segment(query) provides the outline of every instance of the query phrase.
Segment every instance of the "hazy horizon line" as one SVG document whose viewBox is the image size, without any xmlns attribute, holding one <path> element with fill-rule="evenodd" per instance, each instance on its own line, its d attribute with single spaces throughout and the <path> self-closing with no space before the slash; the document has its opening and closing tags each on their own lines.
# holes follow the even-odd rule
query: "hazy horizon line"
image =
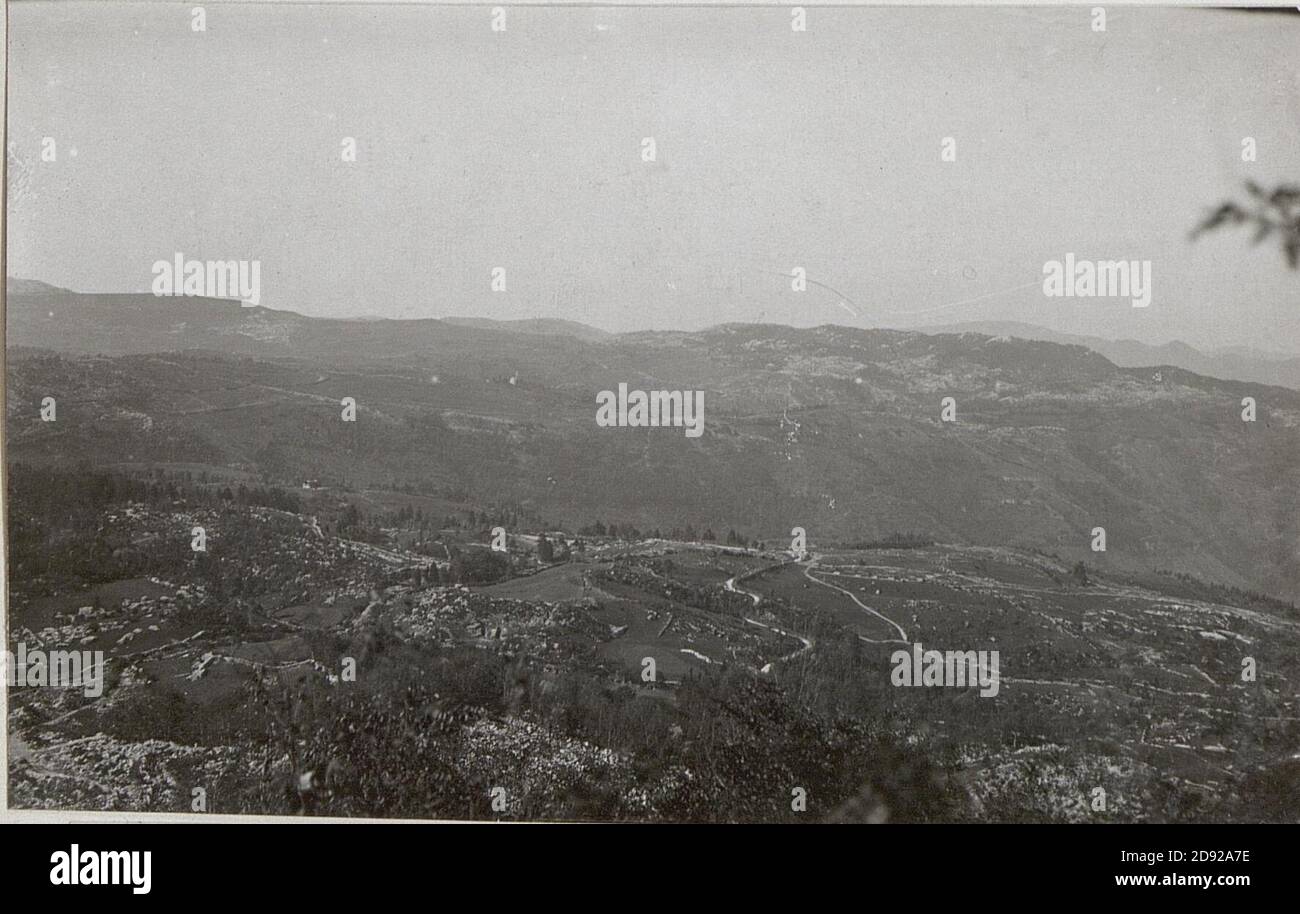
<svg viewBox="0 0 1300 914">
<path fill-rule="evenodd" d="M 851 330 L 889 330 L 933 335 L 973 333 L 994 337 L 1007 334 L 994 334 L 979 330 L 961 330 L 963 325 L 1010 324 L 1068 340 L 1096 339 L 1115 344 L 1131 344 L 1153 349 L 1177 345 L 1207 356 L 1233 352 L 1284 359 L 1300 359 L 1300 353 L 1238 344 L 1210 349 L 1199 347 L 1179 338 L 1171 338 L 1159 343 L 1150 343 L 1130 337 L 1115 337 L 1059 331 L 1044 325 L 1011 319 L 983 319 L 909 326 L 884 324 L 862 325 L 825 321 L 820 323 L 801 325 L 771 321 L 724 321 L 687 329 L 654 328 L 649 326 L 633 329 L 613 330 L 596 323 L 543 313 L 505 318 L 494 318 L 471 314 L 447 314 L 426 317 L 394 316 L 363 312 L 337 316 L 315 314 L 292 307 L 276 307 L 263 304 L 250 304 L 239 299 L 210 296 L 186 296 L 236 304 L 251 310 L 264 310 L 323 321 L 381 321 L 402 322 L 426 320 L 480 322 L 503 325 L 545 321 L 576 326 L 613 337 L 645 333 L 698 333 L 729 326 L 769 326 L 800 330 L 812 330 L 829 327 Z M 35 283 L 59 291 L 77 295 L 139 295 L 157 297 L 150 290 L 78 290 L 33 277 L 7 275 L 5 293 L 7 301 L 9 282 Z M 1017 337 L 1031 341 L 1052 342 L 1057 340 Z"/>
</svg>

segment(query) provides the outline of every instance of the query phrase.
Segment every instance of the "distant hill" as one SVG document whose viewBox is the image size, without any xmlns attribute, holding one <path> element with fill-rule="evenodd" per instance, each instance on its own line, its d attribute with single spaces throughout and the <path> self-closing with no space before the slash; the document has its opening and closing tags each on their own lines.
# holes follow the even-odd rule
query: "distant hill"
<svg viewBox="0 0 1300 914">
<path fill-rule="evenodd" d="M 194 297 L 158 297 L 148 293 L 79 293 L 33 281 L 10 279 L 7 284 L 7 345 L 107 355 L 201 349 L 260 356 L 290 355 L 335 360 L 381 360 L 401 357 L 412 352 L 440 352 L 506 333 L 516 336 L 551 336 L 595 343 L 611 339 L 612 335 L 576 322 L 545 319 L 502 321 L 469 318 L 392 320 L 363 317 L 343 319 L 313 318 L 290 311 L 243 305 L 240 301 Z"/>
<path fill-rule="evenodd" d="M 9 277 L 6 283 L 6 295 L 15 296 L 37 297 L 54 296 L 68 294 L 69 291 L 40 281 Z"/>
<path fill-rule="evenodd" d="M 503 321 L 483 318 L 447 317 L 441 320 L 447 324 L 485 329 L 495 329 L 513 332 L 540 335 L 557 335 L 570 336 L 590 342 L 604 342 L 613 338 L 614 334 L 577 322 L 560 319 L 538 318 Z"/>
<path fill-rule="evenodd" d="M 1098 337 L 1061 333 L 1031 324 L 1006 321 L 975 321 L 924 329 L 928 332 L 972 332 L 1085 346 L 1122 367 L 1174 366 L 1208 376 L 1278 385 L 1300 390 L 1300 357 L 1268 352 L 1237 346 L 1205 352 L 1178 341 L 1156 346 L 1130 340 L 1111 340 Z"/>
<path fill-rule="evenodd" d="M 306 478 L 346 478 L 358 486 L 455 488 L 483 504 L 514 503 L 573 528 L 600 520 L 668 529 L 690 523 L 782 543 L 800 525 L 813 543 L 874 541 L 900 531 L 922 532 L 935 540 L 1039 549 L 1103 568 L 1168 569 L 1292 598 L 1300 593 L 1300 392 L 1165 367 L 1159 371 L 1118 366 L 1090 348 L 999 336 L 734 323 L 698 332 L 619 333 L 601 341 L 444 321 L 330 321 L 227 302 L 63 293 L 11 296 L 7 410 L 11 460 L 106 463 L 167 461 L 242 467 L 288 485 Z M 680 429 L 597 428 L 594 395 L 621 382 L 646 389 L 704 390 L 705 436 L 687 439 Z M 339 422 L 339 400 L 349 395 L 358 401 L 358 423 Z M 41 397 L 59 398 L 58 423 L 38 420 Z M 1093 526 L 1107 529 L 1108 552 L 1092 553 L 1087 546 Z M 1259 422 L 1241 422 L 1242 397 L 1257 398 Z M 940 400 L 956 399 L 958 422 L 939 422 Z"/>
</svg>

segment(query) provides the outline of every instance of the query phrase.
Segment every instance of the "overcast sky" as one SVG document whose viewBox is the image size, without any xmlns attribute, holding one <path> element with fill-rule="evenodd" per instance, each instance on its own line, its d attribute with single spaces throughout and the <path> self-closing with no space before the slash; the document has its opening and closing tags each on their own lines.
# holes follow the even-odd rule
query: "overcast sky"
<svg viewBox="0 0 1300 914">
<path fill-rule="evenodd" d="M 147 291 L 156 259 L 260 259 L 263 305 L 318 315 L 566 317 L 609 329 L 695 328 L 728 321 L 905 326 L 973 320 L 1014 320 L 1111 337 L 1300 351 L 1300 274 L 1286 270 L 1277 244 L 1251 248 L 1244 229 L 1188 242 L 1188 232 L 1207 208 L 1240 190 L 1243 180 L 1300 182 L 1300 16 L 1110 7 L 1106 33 L 1093 33 L 1088 9 L 808 9 L 808 32 L 791 32 L 789 10 L 510 9 L 504 35 L 490 31 L 490 9 L 208 4 L 206 33 L 190 31 L 192 4 L 11 4 L 9 273 L 84 291 Z M 1153 304 L 1141 310 L 1120 299 L 1050 299 L 1041 294 L 1042 264 L 1073 251 L 1079 258 L 1152 260 Z M 816 283 L 797 295 L 781 275 L 797 265 Z M 490 271 L 505 267 L 508 292 L 490 292 Z M 358 161 L 341 161 L 342 138 L 356 137 Z M 41 140 L 55 138 L 58 161 L 41 162 Z M 941 162 L 941 140 L 956 139 L 957 162 Z M 1254 137 L 1259 161 L 1242 163 L 1241 142 Z M 657 162 L 641 161 L 642 138 L 655 137 Z"/>
</svg>

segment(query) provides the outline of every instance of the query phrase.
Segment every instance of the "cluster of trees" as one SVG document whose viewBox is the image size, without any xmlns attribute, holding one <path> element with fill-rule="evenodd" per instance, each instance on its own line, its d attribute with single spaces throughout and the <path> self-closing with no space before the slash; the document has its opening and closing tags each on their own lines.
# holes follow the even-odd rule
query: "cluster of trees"
<svg viewBox="0 0 1300 914">
<path fill-rule="evenodd" d="M 1205 581 L 1185 572 L 1178 572 L 1166 569 L 1158 569 L 1156 573 L 1161 576 L 1170 577 L 1186 587 L 1193 594 L 1208 601 L 1237 605 L 1252 606 L 1275 610 L 1282 610 L 1296 615 L 1296 606 L 1294 601 L 1287 601 L 1259 592 L 1218 583 Z"/>
<path fill-rule="evenodd" d="M 1081 559 L 1075 563 L 1071 570 L 1071 576 L 1077 585 L 1085 587 L 1090 585 L 1090 581 L 1088 577 L 1085 563 Z"/>
<path fill-rule="evenodd" d="M 240 483 L 233 491 L 228 485 L 220 491 L 219 497 L 221 501 L 242 506 L 254 506 L 267 507 L 296 514 L 302 513 L 302 503 L 298 494 L 277 488 L 259 486 L 249 487 Z"/>
<path fill-rule="evenodd" d="M 660 532 L 657 528 L 653 531 L 643 535 L 641 531 L 632 524 L 620 524 L 613 522 L 607 525 L 598 520 L 593 523 L 580 527 L 577 531 L 579 535 L 622 538 L 629 539 L 641 539 L 646 537 L 661 538 Z"/>
<path fill-rule="evenodd" d="M 478 510 L 472 509 L 461 514 L 451 514 L 446 517 L 444 524 L 447 528 L 464 529 L 479 532 L 486 531 L 498 525 L 509 530 L 533 528 L 554 529 L 555 525 L 517 506 L 507 506 Z"/>
<path fill-rule="evenodd" d="M 718 536 L 712 528 L 697 529 L 694 525 L 688 524 L 683 527 L 673 527 L 665 536 L 658 527 L 648 531 L 644 531 L 632 524 L 611 522 L 607 524 L 598 520 L 577 529 L 579 535 L 618 538 L 631 540 L 652 539 L 668 539 L 677 541 L 715 543 L 719 541 Z M 761 542 L 747 538 L 733 529 L 728 529 L 724 539 L 724 545 L 754 548 L 762 548 Z"/>
<path fill-rule="evenodd" d="M 854 549 L 867 549 L 890 548 L 898 549 L 915 548 L 926 548 L 934 545 L 934 540 L 924 533 L 894 532 L 889 534 L 882 539 L 870 541 L 860 541 L 852 545 Z"/>
<path fill-rule="evenodd" d="M 396 526 L 414 526 L 423 527 L 426 523 L 426 521 L 423 510 L 420 506 L 413 506 L 408 503 L 404 505 L 392 516 Z"/>
<path fill-rule="evenodd" d="M 57 592 L 67 587 L 130 578 L 149 571 L 182 567 L 191 557 L 188 541 L 152 542 L 138 546 L 101 525 L 102 514 L 135 503 L 159 508 L 185 499 L 219 505 L 218 493 L 157 473 L 131 474 L 94 471 L 87 467 L 69 469 L 40 467 L 17 463 L 8 468 L 10 574 L 30 596 Z"/>
<path fill-rule="evenodd" d="M 18 463 L 10 467 L 8 492 L 11 503 L 26 516 L 37 521 L 66 524 L 82 522 L 87 515 L 96 515 L 106 508 L 136 503 L 155 507 L 179 502 L 187 505 L 214 506 L 221 504 L 269 507 L 293 513 L 302 512 L 301 500 L 296 493 L 270 486 L 238 484 L 234 488 L 212 480 L 207 471 L 196 475 L 191 471 L 168 472 L 159 468 L 135 473 L 95 470 L 87 466 L 75 468 L 50 468 Z"/>
<path fill-rule="evenodd" d="M 332 523 L 327 519 L 322 519 L 320 523 L 322 530 L 327 534 L 336 534 L 343 538 L 365 543 L 380 544 L 386 542 L 387 537 L 382 528 L 386 525 L 382 517 L 362 512 L 354 502 L 347 502 L 335 515 Z"/>
<path fill-rule="evenodd" d="M 468 585 L 493 583 L 509 577 L 511 572 L 511 562 L 505 554 L 482 548 L 462 549 L 451 547 L 452 558 L 449 569 L 450 580 L 454 583 Z"/>
<path fill-rule="evenodd" d="M 538 539 L 537 554 L 540 563 L 549 564 L 559 561 L 565 561 L 570 557 L 567 545 L 561 539 L 558 551 L 544 533 L 539 535 Z"/>
</svg>

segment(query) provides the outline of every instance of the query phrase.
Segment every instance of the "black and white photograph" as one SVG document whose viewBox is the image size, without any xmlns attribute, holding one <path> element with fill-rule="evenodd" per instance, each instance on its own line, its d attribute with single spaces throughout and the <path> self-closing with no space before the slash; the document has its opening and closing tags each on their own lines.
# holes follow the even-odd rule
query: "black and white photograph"
<svg viewBox="0 0 1300 914">
<path fill-rule="evenodd" d="M 4 349 L 5 815 L 31 821 L 90 816 L 450 822 L 978 825 L 1282 825 L 1300 822 L 1300 11 L 1194 6 L 861 6 L 14 1 L 7 4 Z M 72 849 L 47 881 L 92 882 Z"/>
</svg>

